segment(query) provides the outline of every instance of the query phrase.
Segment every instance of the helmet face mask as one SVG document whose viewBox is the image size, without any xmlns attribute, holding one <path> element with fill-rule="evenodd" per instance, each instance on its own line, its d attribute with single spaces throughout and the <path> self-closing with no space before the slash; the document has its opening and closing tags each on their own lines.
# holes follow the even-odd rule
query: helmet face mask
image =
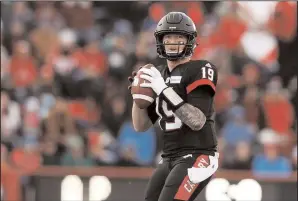
<svg viewBox="0 0 298 201">
<path fill-rule="evenodd" d="M 168 44 L 164 43 L 163 39 L 165 35 L 172 34 L 174 33 L 172 32 L 171 32 L 157 36 L 156 37 L 157 47 L 157 51 L 158 55 L 162 58 L 165 58 L 171 61 L 175 61 L 181 59 L 186 58 L 191 56 L 196 45 L 196 43 L 195 38 L 190 35 L 180 34 L 178 35 L 182 35 L 186 36 L 186 43 L 170 43 Z M 175 50 L 172 52 L 167 51 L 167 46 L 178 46 L 177 50 Z M 176 31 L 175 34 L 177 34 Z"/>
<path fill-rule="evenodd" d="M 181 12 L 170 12 L 160 20 L 157 26 L 156 30 L 154 34 L 156 39 L 157 52 L 160 58 L 165 58 L 170 61 L 174 61 L 192 56 L 192 54 L 196 46 L 196 39 L 197 33 L 196 28 L 192 20 L 188 16 Z M 170 34 L 181 35 L 186 36 L 186 43 L 181 44 L 181 43 L 174 44 L 174 43 L 165 44 L 163 40 L 165 35 L 172 35 Z M 166 45 L 178 45 L 176 52 L 166 52 Z M 180 49 L 180 46 L 184 46 L 183 50 Z"/>
</svg>

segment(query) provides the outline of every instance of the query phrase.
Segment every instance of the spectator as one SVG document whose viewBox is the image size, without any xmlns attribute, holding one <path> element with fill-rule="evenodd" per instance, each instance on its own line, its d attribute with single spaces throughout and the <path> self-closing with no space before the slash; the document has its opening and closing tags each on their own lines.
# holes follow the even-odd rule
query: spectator
<svg viewBox="0 0 298 201">
<path fill-rule="evenodd" d="M 92 127 L 99 123 L 99 122 L 101 118 L 101 113 L 99 108 L 97 107 L 95 102 L 91 99 L 85 99 L 87 100 L 79 101 L 69 101 L 67 105 L 67 109 L 69 114 L 74 121 L 81 127 L 85 129 L 91 128 Z"/>
<path fill-rule="evenodd" d="M 103 116 L 105 124 L 111 129 L 112 133 L 114 133 L 115 137 L 118 135 L 120 128 L 124 121 L 127 117 L 125 111 L 126 113 L 127 108 L 127 104 L 125 101 L 124 97 L 119 95 L 117 95 L 115 96 L 110 98 L 110 100 L 108 101 L 110 104 L 103 108 Z M 110 120 L 113 119 L 113 121 Z"/>
<path fill-rule="evenodd" d="M 121 127 L 118 139 L 119 143 L 119 154 L 122 160 L 121 162 L 120 160 L 120 165 L 127 165 L 148 166 L 153 164 L 155 159 L 154 154 L 155 156 L 155 151 L 156 143 L 155 136 L 152 128 L 145 132 L 138 133 L 134 129 L 131 122 L 125 122 Z"/>
<path fill-rule="evenodd" d="M 228 108 L 232 106 L 233 102 L 233 93 L 232 88 L 225 83 L 225 80 L 221 81 L 219 81 L 217 90 L 217 94 L 215 97 L 215 108 L 217 113 L 216 118 L 217 125 L 216 123 L 217 129 L 218 129 L 223 127 L 227 120 L 226 116 L 228 115 Z M 221 134 L 220 131 L 219 134 Z"/>
<path fill-rule="evenodd" d="M 117 154 L 116 151 L 117 147 L 117 143 L 116 140 L 108 129 L 101 126 L 102 127 L 95 130 L 92 130 L 88 131 L 88 143 L 89 151 L 93 159 L 96 163 L 98 165 L 116 165 L 119 159 Z"/>
<path fill-rule="evenodd" d="M 90 2 L 83 1 L 85 2 L 63 2 L 62 5 L 61 12 L 66 21 L 66 23 L 69 27 L 74 29 L 80 39 L 87 41 L 97 40 L 99 36 L 98 31 L 95 27 L 94 24 L 94 20 L 95 22 L 92 6 L 93 2 L 89 1 Z"/>
<path fill-rule="evenodd" d="M 37 26 L 40 28 L 46 27 L 50 29 L 47 30 L 51 30 L 58 31 L 66 26 L 66 24 L 65 20 L 59 11 L 55 8 L 54 3 L 55 2 L 36 2 L 36 6 L 35 17 Z"/>
<path fill-rule="evenodd" d="M 12 5 L 13 21 L 18 21 L 26 24 L 31 22 L 33 18 L 33 14 L 31 9 L 28 6 L 28 2 L 16 2 L 16 3 Z"/>
<path fill-rule="evenodd" d="M 77 36 L 75 32 L 71 29 L 64 29 L 59 32 L 59 45 L 58 52 L 53 56 L 52 61 L 55 72 L 59 75 L 64 76 L 70 74 L 77 66 L 78 65 L 76 61 L 72 56 L 72 54 L 75 50 L 77 41 Z"/>
<path fill-rule="evenodd" d="M 297 42 L 298 44 L 297 29 L 297 17 L 296 19 L 297 11 L 297 2 L 286 1 L 284 2 L 278 2 L 275 8 L 274 13 L 272 13 L 270 20 L 268 23 L 269 31 L 275 35 L 278 41 L 279 54 L 278 55 L 278 61 L 280 66 L 278 74 L 282 78 L 283 87 L 286 87 L 292 78 L 296 75 L 295 70 L 298 63 L 297 57 L 295 53 L 298 49 Z"/>
<path fill-rule="evenodd" d="M 278 146 L 279 139 L 280 139 L 276 132 L 270 129 L 265 129 L 261 131 L 260 136 L 261 143 L 263 144 L 264 149 L 264 153 L 259 154 L 254 157 L 252 169 L 254 173 L 255 174 L 259 176 L 281 177 L 285 176 L 285 177 L 289 175 L 290 174 L 292 170 L 290 162 L 286 157 L 279 155 Z"/>
<path fill-rule="evenodd" d="M 230 169 L 249 170 L 251 169 L 252 157 L 252 152 L 250 144 L 246 142 L 240 142 L 236 145 L 235 154 L 233 161 L 228 164 L 224 165 L 224 168 Z"/>
<path fill-rule="evenodd" d="M 58 98 L 55 105 L 52 110 L 50 110 L 48 118 L 44 120 L 45 128 L 45 132 L 44 134 L 52 138 L 58 142 L 62 146 L 60 147 L 64 147 L 61 143 L 60 138 L 66 134 L 76 133 L 76 128 L 74 120 L 72 119 L 67 107 L 67 103 L 64 99 Z"/>
<path fill-rule="evenodd" d="M 32 136 L 26 136 L 20 143 L 19 147 L 14 149 L 13 150 L 11 154 L 11 160 L 14 166 L 20 170 L 24 175 L 29 174 L 36 170 L 38 168 L 39 168 L 42 163 L 42 159 L 40 155 L 39 148 L 39 144 L 37 140 L 37 139 Z"/>
<path fill-rule="evenodd" d="M 107 72 L 107 59 L 105 54 L 101 51 L 100 52 L 99 45 L 100 45 L 98 41 L 92 41 L 88 43 L 87 43 L 85 47 L 83 49 L 79 50 L 73 54 L 75 58 L 79 68 L 81 68 L 86 75 L 91 78 L 104 77 L 106 76 Z"/>
<path fill-rule="evenodd" d="M 165 9 L 163 4 L 159 3 L 154 3 L 150 5 L 148 12 L 148 17 L 144 20 L 142 29 L 145 30 L 147 30 L 155 26 L 158 22 L 166 13 Z"/>
<path fill-rule="evenodd" d="M 243 107 L 239 106 L 235 106 L 230 109 L 229 114 L 230 117 L 223 128 L 222 133 L 222 135 L 227 145 L 227 146 L 231 146 L 235 147 L 240 142 L 244 141 L 248 143 L 253 143 L 254 139 L 255 139 L 255 135 L 254 131 L 250 125 L 246 123 L 245 118 L 245 110 Z"/>
<path fill-rule="evenodd" d="M 253 130 L 257 131 L 257 129 L 262 128 L 264 123 L 264 116 L 263 111 L 261 107 L 259 99 L 260 93 L 257 87 L 250 87 L 252 88 L 247 88 L 247 89 L 244 95 L 242 104 L 244 105 L 246 112 L 246 118 L 247 122 L 255 129 Z"/>
<path fill-rule="evenodd" d="M 45 138 L 44 143 L 43 141 L 41 149 L 43 161 L 43 165 L 59 165 L 60 161 L 59 162 L 59 157 L 57 152 L 58 150 L 58 146 L 55 141 L 50 139 L 51 138 Z"/>
<path fill-rule="evenodd" d="M 35 53 L 38 58 L 42 61 L 44 62 L 45 61 L 47 56 L 55 51 L 59 46 L 59 42 L 58 33 L 54 30 L 49 27 L 45 26 L 47 27 L 40 26 L 42 27 L 37 27 L 33 30 L 30 33 L 30 39 L 35 50 Z"/>
<path fill-rule="evenodd" d="M 22 93 L 24 90 L 28 92 L 35 84 L 37 84 L 38 79 L 37 68 L 34 57 L 31 54 L 31 49 L 30 45 L 28 41 L 23 41 L 19 40 L 21 41 L 16 41 L 14 44 L 14 52 L 11 58 L 11 61 L 9 67 L 10 72 L 12 80 L 12 84 L 16 91 L 16 93 L 17 97 L 21 98 L 20 102 L 24 96 Z"/>
<path fill-rule="evenodd" d="M 261 73 L 259 68 L 256 64 L 252 63 L 245 64 L 242 68 L 243 91 L 245 91 L 245 89 L 253 87 L 258 85 L 260 81 L 260 79 Z M 241 94 L 241 91 L 240 92 Z"/>
<path fill-rule="evenodd" d="M 17 132 L 21 125 L 21 112 L 20 107 L 18 103 L 10 99 L 10 98 L 7 92 L 1 91 L 1 140 L 4 142 L 8 142 L 14 144 L 17 138 Z"/>
<path fill-rule="evenodd" d="M 94 161 L 88 156 L 85 157 L 84 151 L 83 148 L 83 140 L 76 134 L 70 134 L 65 137 L 65 142 L 67 149 L 66 153 L 63 156 L 61 161 L 61 165 L 66 166 L 92 166 L 94 165 Z"/>
<path fill-rule="evenodd" d="M 269 83 L 268 82 L 267 88 L 262 101 L 264 111 L 266 118 L 266 126 L 271 128 L 276 131 L 279 135 L 284 137 L 285 140 L 288 140 L 290 133 L 290 129 L 293 123 L 294 118 L 293 109 L 293 108 L 289 101 L 287 96 L 282 88 L 280 79 L 277 77 L 274 78 L 273 77 Z"/>
</svg>

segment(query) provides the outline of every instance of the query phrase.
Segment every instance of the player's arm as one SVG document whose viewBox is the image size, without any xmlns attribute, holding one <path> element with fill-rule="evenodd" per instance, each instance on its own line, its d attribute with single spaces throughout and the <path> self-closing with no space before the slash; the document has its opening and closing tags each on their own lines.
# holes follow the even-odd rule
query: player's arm
<svg viewBox="0 0 298 201">
<path fill-rule="evenodd" d="M 143 132 L 149 129 L 155 122 L 158 118 L 158 116 L 155 112 L 155 102 L 152 103 L 148 108 L 144 109 L 140 109 L 135 102 L 133 102 L 132 111 L 132 121 L 134 129 L 138 132 Z M 133 79 L 136 74 L 135 70 L 130 77 L 128 79 L 131 84 L 133 81 Z M 127 88 L 131 89 L 131 85 Z"/>
<path fill-rule="evenodd" d="M 190 123 L 186 125 L 190 125 L 192 126 L 188 126 L 194 130 L 200 130 L 204 125 L 206 121 L 206 114 L 208 110 L 212 107 L 214 91 L 208 86 L 204 85 L 199 87 L 198 87 L 192 91 L 187 95 L 188 103 L 185 104 L 176 110 L 175 114 L 184 122 L 190 122 Z M 186 118 L 183 121 L 182 118 Z M 199 116 L 201 119 L 197 118 Z"/>
<path fill-rule="evenodd" d="M 193 130 L 200 130 L 204 125 L 206 121 L 206 117 L 204 113 L 198 108 L 187 103 L 184 104 L 174 112 L 181 121 L 188 126 Z"/>
<path fill-rule="evenodd" d="M 163 96 L 168 103 L 172 106 L 174 112 L 181 121 L 193 130 L 200 130 L 204 125 L 206 121 L 206 117 L 204 113 L 198 108 L 188 103 L 185 103 L 181 97 L 175 92 L 173 88 L 169 87 L 162 91 L 162 92 L 160 96 Z"/>
<path fill-rule="evenodd" d="M 149 117 L 147 109 L 141 109 L 134 103 L 133 102 L 132 113 L 132 120 L 134 129 L 138 132 L 143 132 L 147 130 L 152 126 L 152 122 L 150 118 Z"/>
</svg>

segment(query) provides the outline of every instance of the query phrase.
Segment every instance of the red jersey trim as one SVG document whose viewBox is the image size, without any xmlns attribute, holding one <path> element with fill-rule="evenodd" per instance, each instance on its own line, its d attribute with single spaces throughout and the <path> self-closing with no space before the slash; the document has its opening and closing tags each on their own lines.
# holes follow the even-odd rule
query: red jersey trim
<svg viewBox="0 0 298 201">
<path fill-rule="evenodd" d="M 187 94 L 188 94 L 196 88 L 203 85 L 209 85 L 215 92 L 216 90 L 216 88 L 213 82 L 208 79 L 199 79 L 201 80 L 197 80 L 195 81 L 189 85 L 188 85 L 186 89 L 187 89 Z"/>
</svg>

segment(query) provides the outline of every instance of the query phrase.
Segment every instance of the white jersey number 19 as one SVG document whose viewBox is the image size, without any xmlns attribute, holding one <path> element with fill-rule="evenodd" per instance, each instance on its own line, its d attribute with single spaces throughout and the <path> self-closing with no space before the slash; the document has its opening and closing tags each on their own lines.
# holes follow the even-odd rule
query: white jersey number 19
<svg viewBox="0 0 298 201">
<path fill-rule="evenodd" d="M 179 129 L 182 127 L 182 121 L 177 117 L 173 111 L 168 109 L 168 105 L 167 104 L 163 99 L 160 108 L 160 101 L 159 96 L 156 100 L 156 111 L 160 118 L 159 120 L 159 124 L 162 130 L 167 131 L 171 131 Z M 164 126 L 162 126 L 162 121 L 164 121 Z M 169 120 L 170 119 L 172 120 Z"/>
<path fill-rule="evenodd" d="M 214 77 L 214 70 L 206 65 L 208 67 L 203 67 L 202 70 L 202 78 L 207 78 L 212 81 L 213 81 Z"/>
</svg>

